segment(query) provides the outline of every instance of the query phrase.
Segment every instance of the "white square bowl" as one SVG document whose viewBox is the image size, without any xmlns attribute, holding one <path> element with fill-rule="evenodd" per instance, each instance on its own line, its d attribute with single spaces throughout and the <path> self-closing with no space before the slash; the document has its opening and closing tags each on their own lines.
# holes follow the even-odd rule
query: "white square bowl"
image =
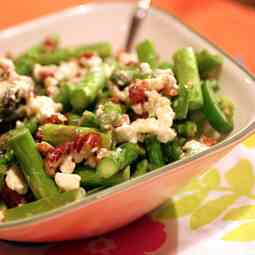
<svg viewBox="0 0 255 255">
<path fill-rule="evenodd" d="M 46 242 L 84 238 L 104 233 L 122 226 L 138 218 L 158 206 L 173 194 L 193 177 L 204 171 L 213 163 L 220 159 L 237 144 L 255 131 L 255 86 L 254 77 L 236 63 L 228 56 L 209 42 L 188 28 L 174 17 L 160 10 L 152 9 L 136 41 L 148 38 L 156 43 L 158 51 L 164 60 L 169 58 L 174 51 L 181 47 L 191 46 L 197 49 L 206 48 L 213 52 L 220 54 L 224 57 L 224 67 L 221 80 L 222 93 L 232 99 L 236 106 L 235 119 L 235 130 L 227 139 L 206 151 L 191 157 L 163 167 L 138 178 L 108 189 L 51 212 L 14 222 L 0 224 L 0 239 L 30 242 Z M 63 38 L 63 42 L 67 45 L 73 45 L 86 42 L 111 41 L 116 49 L 123 47 L 127 32 L 129 18 L 132 11 L 132 5 L 124 2 L 104 3 L 100 2 L 77 7 L 29 22 L 23 25 L 0 32 L 0 54 L 8 50 L 15 52 L 21 52 L 50 34 L 57 33 Z"/>
</svg>

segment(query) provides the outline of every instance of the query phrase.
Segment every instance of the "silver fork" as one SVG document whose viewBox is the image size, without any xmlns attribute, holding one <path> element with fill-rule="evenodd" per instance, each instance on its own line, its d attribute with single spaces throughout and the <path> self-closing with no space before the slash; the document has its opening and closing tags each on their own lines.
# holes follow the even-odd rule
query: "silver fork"
<svg viewBox="0 0 255 255">
<path fill-rule="evenodd" d="M 132 48 L 133 44 L 133 43 L 141 24 L 144 19 L 147 15 L 151 5 L 151 0 L 138 0 L 136 7 L 131 20 L 127 38 L 125 48 L 128 53 Z"/>
</svg>

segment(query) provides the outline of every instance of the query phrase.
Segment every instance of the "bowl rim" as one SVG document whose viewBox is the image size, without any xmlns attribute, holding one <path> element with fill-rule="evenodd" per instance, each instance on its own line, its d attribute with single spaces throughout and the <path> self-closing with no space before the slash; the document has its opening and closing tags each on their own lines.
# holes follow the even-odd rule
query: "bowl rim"
<svg viewBox="0 0 255 255">
<path fill-rule="evenodd" d="M 48 220 L 50 218 L 61 217 L 62 214 L 69 213 L 84 206 L 88 206 L 101 200 L 106 199 L 113 195 L 116 195 L 124 190 L 127 191 L 136 187 L 140 183 L 144 181 L 151 182 L 156 178 L 169 174 L 170 170 L 173 174 L 177 171 L 185 171 L 185 168 L 179 169 L 183 165 L 187 165 L 194 161 L 197 161 L 204 156 L 211 155 L 239 142 L 255 132 L 255 119 L 253 119 L 243 128 L 235 134 L 226 139 L 203 152 L 198 153 L 191 157 L 186 158 L 173 163 L 168 164 L 152 172 L 150 172 L 144 175 L 112 187 L 106 189 L 90 195 L 72 203 L 70 203 L 62 207 L 27 218 L 9 222 L 0 222 L 0 231 L 8 230 L 20 227 L 21 228 L 25 226 L 43 222 Z M 21 33 L 24 31 L 28 31 L 35 26 L 37 27 L 41 23 L 49 22 L 60 17 L 77 13 L 84 13 L 92 11 L 100 6 L 100 4 L 113 5 L 127 5 L 130 7 L 133 3 L 126 0 L 117 1 L 111 0 L 107 1 L 97 0 L 95 1 L 79 5 L 55 12 L 53 14 L 45 15 L 40 17 L 0 31 L 0 40 L 4 37 L 8 38 L 14 34 Z M 227 59 L 247 75 L 255 86 L 255 76 L 246 69 L 232 57 L 227 53 L 205 37 L 183 22 L 176 16 L 162 8 L 153 6 L 150 11 L 165 16 L 182 26 L 182 28 L 198 37 L 218 51 Z"/>
</svg>

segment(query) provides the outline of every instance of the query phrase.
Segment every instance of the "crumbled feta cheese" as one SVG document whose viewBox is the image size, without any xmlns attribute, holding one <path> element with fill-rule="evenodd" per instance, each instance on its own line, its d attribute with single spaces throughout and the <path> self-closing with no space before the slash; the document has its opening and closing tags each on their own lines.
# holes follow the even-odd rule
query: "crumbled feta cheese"
<svg viewBox="0 0 255 255">
<path fill-rule="evenodd" d="M 74 161 L 73 160 L 71 155 L 68 155 L 64 160 L 60 167 L 60 171 L 64 173 L 73 173 L 74 170 L 76 165 Z"/>
<path fill-rule="evenodd" d="M 209 147 L 204 144 L 199 142 L 195 140 L 191 140 L 187 142 L 183 147 L 184 150 L 186 155 L 189 156 L 191 156 L 201 152 L 208 149 Z"/>
<path fill-rule="evenodd" d="M 0 67 L 6 69 L 14 71 L 15 70 L 15 66 L 12 60 L 7 58 L 1 57 L 0 60 Z"/>
<path fill-rule="evenodd" d="M 60 66 L 51 65 L 45 66 L 38 64 L 35 65 L 33 70 L 33 74 L 37 81 L 38 80 L 43 80 L 49 96 L 55 95 L 58 89 L 59 82 L 63 81 L 64 80 L 71 80 L 77 78 L 77 74 L 80 72 L 80 68 L 77 62 L 73 61 L 69 61 L 71 62 L 64 62 L 60 64 Z"/>
<path fill-rule="evenodd" d="M 148 75 L 152 74 L 152 70 L 149 64 L 147 63 L 141 63 L 140 66 L 141 70 L 143 74 Z"/>
<path fill-rule="evenodd" d="M 105 148 L 101 148 L 98 152 L 97 154 L 97 158 L 101 160 L 102 159 L 105 157 L 110 156 L 112 152 L 112 151 L 109 150 Z"/>
<path fill-rule="evenodd" d="M 62 110 L 62 105 L 59 103 L 55 103 L 52 98 L 45 96 L 39 96 L 32 98 L 29 100 L 27 110 L 29 115 L 35 115 L 37 119 L 41 121 L 44 119 L 49 117 Z"/>
<path fill-rule="evenodd" d="M 50 95 L 51 96 L 56 94 L 58 90 L 58 86 L 57 88 L 59 82 L 58 81 L 56 78 L 52 77 L 49 77 L 45 79 L 44 83 L 46 90 L 47 88 L 48 95 Z"/>
<path fill-rule="evenodd" d="M 121 64 L 127 65 L 133 63 L 137 63 L 138 61 L 137 55 L 133 53 L 121 52 L 120 54 L 119 52 L 118 59 Z"/>
<path fill-rule="evenodd" d="M 90 57 L 89 58 L 83 57 L 80 58 L 80 63 L 85 66 L 88 67 L 94 67 L 100 65 L 102 63 L 102 59 L 98 56 L 94 55 Z"/>
<path fill-rule="evenodd" d="M 63 191 L 70 191 L 75 190 L 80 188 L 80 184 L 81 178 L 80 176 L 76 174 L 62 173 L 56 173 L 55 177 L 55 181 L 58 187 Z"/>
<path fill-rule="evenodd" d="M 13 78 L 15 78 L 17 75 L 15 70 L 15 66 L 12 60 L 11 60 L 7 58 L 0 58 L 0 80 L 8 79 Z"/>
<path fill-rule="evenodd" d="M 156 116 L 159 121 L 160 122 L 165 126 L 170 127 L 173 125 L 173 121 L 175 116 L 175 114 L 170 104 L 170 100 L 168 98 L 161 95 L 158 92 L 154 91 L 148 91 L 147 90 L 146 95 L 148 97 L 148 101 L 144 105 L 145 110 L 149 113 L 150 116 Z"/>
<path fill-rule="evenodd" d="M 175 131 L 171 128 L 165 124 L 162 123 L 158 120 L 154 118 L 149 118 L 145 119 L 139 119 L 133 122 L 132 125 L 136 131 L 137 133 L 144 134 L 153 134 L 157 136 L 160 142 L 165 143 L 170 141 L 174 139 L 176 135 Z"/>
<path fill-rule="evenodd" d="M 3 98 L 6 94 L 7 93 L 14 95 L 14 101 L 16 97 L 18 99 L 23 98 L 27 99 L 33 91 L 34 84 L 32 79 L 30 77 L 19 75 L 15 72 L 14 64 L 11 60 L 4 58 L 0 58 L 0 98 Z"/>
<path fill-rule="evenodd" d="M 34 87 L 34 83 L 32 79 L 30 77 L 22 76 L 18 76 L 16 80 L 13 81 L 13 83 L 15 87 L 18 92 L 19 96 L 27 99 L 31 94 L 31 92 L 33 92 Z"/>
<path fill-rule="evenodd" d="M 159 91 L 163 89 L 166 86 L 172 87 L 176 89 L 178 88 L 176 80 L 171 70 L 172 69 L 156 69 L 154 73 L 154 78 L 146 79 L 145 81 L 147 82 L 149 90 L 155 90 Z"/>
<path fill-rule="evenodd" d="M 111 84 L 108 85 L 110 91 L 111 91 L 112 96 L 117 98 L 121 101 L 125 102 L 128 98 L 128 87 L 127 87 L 123 90 L 122 91 L 118 88 L 119 87 Z"/>
<path fill-rule="evenodd" d="M 176 135 L 175 131 L 171 128 L 173 124 L 173 120 L 175 116 L 175 114 L 171 107 L 169 99 L 165 97 L 160 95 L 157 91 L 147 91 L 146 94 L 148 98 L 148 102 L 144 103 L 144 107 L 151 117 L 146 119 L 138 119 L 133 122 L 129 125 L 123 125 L 115 129 L 116 134 L 117 138 L 120 142 L 129 141 L 136 143 L 141 137 L 141 135 L 147 134 L 151 134 L 156 135 L 161 142 L 165 143 L 170 141 L 174 139 Z"/>
<path fill-rule="evenodd" d="M 105 73 L 108 79 L 110 76 L 111 76 L 114 70 L 114 67 L 112 65 L 106 64 L 104 66 Z"/>
<path fill-rule="evenodd" d="M 130 119 L 128 114 L 124 114 L 116 120 L 115 121 L 113 124 L 114 127 L 118 127 L 123 125 L 126 124 L 130 124 Z"/>
<path fill-rule="evenodd" d="M 59 81 L 71 79 L 75 77 L 79 70 L 78 62 L 77 64 L 75 61 L 70 61 L 72 62 L 64 62 L 58 67 L 54 77 Z"/>
<path fill-rule="evenodd" d="M 116 128 L 115 130 L 117 137 L 118 141 L 121 142 L 129 141 L 133 143 L 136 143 L 138 139 L 137 136 L 137 129 L 136 131 L 132 124 L 132 123 L 129 125 L 127 125 L 125 124 L 121 126 Z"/>
<path fill-rule="evenodd" d="M 22 195 L 27 193 L 28 189 L 27 183 L 26 182 L 22 173 L 18 168 L 17 166 L 13 166 L 8 169 L 5 180 L 7 187 L 13 190 Z"/>
</svg>

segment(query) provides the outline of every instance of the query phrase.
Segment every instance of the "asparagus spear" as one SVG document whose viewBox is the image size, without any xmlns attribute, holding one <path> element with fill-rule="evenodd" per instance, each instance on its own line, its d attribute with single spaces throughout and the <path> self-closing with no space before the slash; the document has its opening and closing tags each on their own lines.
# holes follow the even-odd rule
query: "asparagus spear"
<svg viewBox="0 0 255 255">
<path fill-rule="evenodd" d="M 62 85 L 59 90 L 54 97 L 54 100 L 57 102 L 61 103 L 64 107 L 65 110 L 69 110 L 71 107 L 70 101 L 71 93 L 72 89 L 73 91 L 74 85 L 72 84 L 67 84 L 69 83 Z"/>
<path fill-rule="evenodd" d="M 172 162 L 176 161 L 180 159 L 182 154 L 183 154 L 183 151 L 181 147 L 178 143 L 177 141 L 174 141 L 163 144 L 163 150 L 164 156 L 167 162 Z"/>
<path fill-rule="evenodd" d="M 77 126 L 81 126 L 89 128 L 98 128 L 99 126 L 98 120 L 95 114 L 95 113 L 88 111 L 84 111 L 81 117 L 80 115 L 73 113 L 69 113 L 68 116 L 68 124 L 70 125 Z"/>
<path fill-rule="evenodd" d="M 8 169 L 8 164 L 13 161 L 14 157 L 14 154 L 12 150 L 7 151 L 5 154 L 4 154 L 0 156 L 0 192 L 4 184 L 4 181 L 7 169 Z"/>
<path fill-rule="evenodd" d="M 130 178 L 127 176 L 130 175 L 130 169 L 127 168 L 127 169 L 123 171 L 123 173 L 115 175 L 111 177 L 106 179 L 101 177 L 95 170 L 96 169 L 90 169 L 85 167 L 81 167 L 77 169 L 76 172 L 81 178 L 81 185 L 86 188 L 94 188 L 102 186 L 104 187 L 108 187 L 116 185 L 125 181 Z"/>
<path fill-rule="evenodd" d="M 68 61 L 73 58 L 77 58 L 86 53 L 94 53 L 99 55 L 100 57 L 105 58 L 111 55 L 112 49 L 112 47 L 110 43 L 106 42 L 102 42 L 98 43 L 85 45 L 82 45 L 75 48 L 59 48 L 55 50 L 52 52 L 41 54 L 38 55 L 36 59 L 36 63 L 39 63 L 43 65 L 48 65 L 55 64 L 57 65 L 64 61 Z"/>
<path fill-rule="evenodd" d="M 5 210 L 4 213 L 4 220 L 5 222 L 28 218 L 29 217 L 43 213 L 47 212 L 70 203 L 81 199 L 85 192 L 80 189 L 78 190 L 72 191 L 56 194 L 51 194 L 50 196 L 42 198 L 41 199 L 34 202 L 28 203 L 15 208 Z"/>
<path fill-rule="evenodd" d="M 210 53 L 206 50 L 203 50 L 195 54 L 197 55 L 196 56 L 200 75 L 202 79 L 218 79 L 223 65 L 223 59 L 221 56 L 212 54 Z"/>
<path fill-rule="evenodd" d="M 36 118 L 31 118 L 29 119 L 25 119 L 21 124 L 19 127 L 20 128 L 25 128 L 29 129 L 29 130 L 33 135 L 37 129 L 38 125 L 38 122 Z"/>
<path fill-rule="evenodd" d="M 93 68 L 90 72 L 86 74 L 84 78 L 80 83 L 79 85 L 75 86 L 73 90 L 71 92 L 70 98 L 70 102 L 74 110 L 78 112 L 81 112 L 96 99 L 97 94 L 104 88 L 106 81 L 106 77 L 103 65 L 100 65 L 95 68 Z"/>
<path fill-rule="evenodd" d="M 6 210 L 7 209 L 7 205 L 3 202 L 5 201 L 0 201 L 0 212 Z"/>
<path fill-rule="evenodd" d="M 131 172 L 130 165 L 128 165 L 124 170 L 122 174 L 123 181 L 125 181 L 129 180 L 131 176 Z"/>
<path fill-rule="evenodd" d="M 67 116 L 68 121 L 68 125 L 77 126 L 81 125 L 80 124 L 80 120 L 81 116 L 77 114 L 73 113 L 68 113 Z"/>
<path fill-rule="evenodd" d="M 36 148 L 36 145 L 32 136 L 28 129 L 17 129 L 13 134 L 9 142 L 10 146 L 13 150 L 16 158 L 20 165 L 25 177 L 27 182 L 33 193 L 36 198 L 38 199 L 60 193 L 59 192 L 54 182 L 45 172 L 43 168 L 43 162 L 41 157 L 39 153 Z"/>
<path fill-rule="evenodd" d="M 110 78 L 111 81 L 119 86 L 128 86 L 134 79 L 134 78 L 137 74 L 138 70 L 132 69 L 116 69 L 112 74 Z"/>
<path fill-rule="evenodd" d="M 137 177 L 142 175 L 146 173 L 147 172 L 149 168 L 149 164 L 147 160 L 145 159 L 137 163 L 135 173 L 134 171 L 133 177 Z"/>
<path fill-rule="evenodd" d="M 102 159 L 99 163 L 96 170 L 98 175 L 102 178 L 109 178 L 116 174 L 118 172 L 126 167 L 139 157 L 139 155 L 143 154 L 143 152 L 141 148 L 136 144 L 128 143 L 126 143 L 117 148 L 111 155 Z"/>
<path fill-rule="evenodd" d="M 100 112 L 98 115 L 98 120 L 101 128 L 104 128 L 108 126 L 109 125 L 111 125 L 117 121 L 118 121 L 122 114 L 122 110 L 121 106 L 110 101 L 106 102 L 105 102 L 99 106 L 100 108 Z"/>
<path fill-rule="evenodd" d="M 4 184 L 5 177 L 7 169 L 7 165 L 2 163 L 0 165 L 0 193 Z"/>
<path fill-rule="evenodd" d="M 233 129 L 233 120 L 228 118 L 228 114 L 227 116 L 223 110 L 222 110 L 218 101 L 218 99 L 217 95 L 216 95 L 208 82 L 205 82 L 202 87 L 204 99 L 204 113 L 209 122 L 214 129 L 221 133 L 226 134 L 232 131 Z"/>
<path fill-rule="evenodd" d="M 99 125 L 99 121 L 95 113 L 88 111 L 84 111 L 80 119 L 79 124 L 81 126 L 93 128 L 99 128 L 100 124 Z"/>
<path fill-rule="evenodd" d="M 112 140 L 111 138 L 111 134 L 109 133 L 102 133 L 92 128 L 73 126 L 62 125 L 52 124 L 46 124 L 42 126 L 41 126 L 39 130 L 42 137 L 42 140 L 47 142 L 53 145 L 57 145 L 65 143 L 64 142 L 73 140 L 78 134 L 81 134 L 96 133 L 100 135 L 102 140 L 102 145 L 108 149 L 111 145 Z"/>
<path fill-rule="evenodd" d="M 163 158 L 163 154 L 161 149 L 161 145 L 159 141 L 158 141 L 156 137 L 152 136 L 145 139 L 144 144 L 145 142 L 145 147 L 148 159 L 152 169 L 156 169 L 162 167 L 165 163 Z"/>
<path fill-rule="evenodd" d="M 158 67 L 160 69 L 173 69 L 173 64 L 169 62 L 161 62 Z"/>
<path fill-rule="evenodd" d="M 184 85 L 180 83 L 179 86 L 178 92 L 178 96 L 173 102 L 173 106 L 175 114 L 175 118 L 179 120 L 182 119 L 186 119 L 188 113 L 189 103 L 189 97 L 188 90 Z"/>
<path fill-rule="evenodd" d="M 118 68 L 111 74 L 110 79 L 113 83 L 121 87 L 124 87 L 130 85 L 134 80 L 139 79 L 145 79 L 150 77 L 150 75 L 141 71 L 141 69 L 137 67 L 121 67 L 123 68 Z"/>
<path fill-rule="evenodd" d="M 187 47 L 189 48 L 184 48 L 177 51 L 174 56 L 174 67 L 178 82 L 183 86 L 185 86 L 188 88 L 189 102 L 189 110 L 193 110 L 200 109 L 203 105 L 203 99 L 200 80 L 199 75 L 198 68 L 194 51 L 191 47 Z"/>
<path fill-rule="evenodd" d="M 151 67 L 152 68 L 156 68 L 158 60 L 157 55 L 154 44 L 150 41 L 149 40 L 145 40 L 145 41 L 139 44 L 138 44 L 137 48 L 137 52 L 138 56 L 140 62 L 148 63 Z"/>
<path fill-rule="evenodd" d="M 176 125 L 176 129 L 178 134 L 181 136 L 188 138 L 194 138 L 196 135 L 198 130 L 197 125 L 195 122 L 191 121 L 186 121 L 186 122 L 179 124 Z"/>
<path fill-rule="evenodd" d="M 112 48 L 110 43 L 105 42 L 90 44 L 86 45 L 82 45 L 75 48 L 58 48 L 53 51 L 49 52 L 45 51 L 45 50 L 42 44 L 33 47 L 26 52 L 20 56 L 15 60 L 16 69 L 18 73 L 24 75 L 28 75 L 32 73 L 33 66 L 37 63 L 44 65 L 48 65 L 55 64 L 57 65 L 64 61 L 68 61 L 73 58 L 77 58 L 81 55 L 85 53 L 95 53 L 104 58 L 110 56 L 112 52 Z"/>
<path fill-rule="evenodd" d="M 79 46 L 73 49 L 73 53 L 72 54 L 74 58 L 77 57 L 78 57 L 82 54 L 87 53 L 91 53 L 89 52 L 95 53 L 101 57 L 104 58 L 106 58 L 112 55 L 112 45 L 108 42 L 99 42 L 97 43 L 87 44 Z"/>
</svg>

